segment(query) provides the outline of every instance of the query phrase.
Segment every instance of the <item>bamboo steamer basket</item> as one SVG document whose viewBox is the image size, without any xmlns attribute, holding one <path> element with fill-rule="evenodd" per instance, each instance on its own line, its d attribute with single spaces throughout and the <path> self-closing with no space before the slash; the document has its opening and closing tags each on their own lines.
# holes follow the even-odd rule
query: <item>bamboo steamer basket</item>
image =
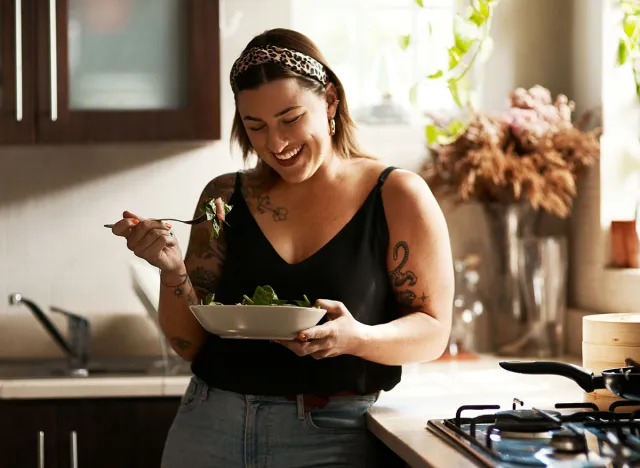
<svg viewBox="0 0 640 468">
<path fill-rule="evenodd" d="M 582 342 L 582 357 L 583 367 L 590 370 L 596 374 L 600 373 L 606 369 L 616 368 L 625 366 L 625 358 L 629 357 L 640 362 L 640 346 L 614 346 L 594 344 Z M 614 397 L 614 395 L 606 389 L 597 389 L 595 393 Z"/>
<path fill-rule="evenodd" d="M 590 315 L 583 317 L 583 342 L 594 344 L 613 346 L 623 346 L 636 347 L 640 346 L 640 313 L 622 313 L 620 314 L 602 314 Z"/>
<path fill-rule="evenodd" d="M 597 374 L 606 369 L 626 366 L 624 359 L 628 357 L 640 362 L 640 313 L 624 313 L 622 314 L 604 314 L 588 315 L 583 318 L 583 328 L 582 357 L 583 367 Z M 585 401 L 593 401 L 602 409 L 615 401 L 626 400 L 605 389 L 598 389 L 591 393 L 586 393 Z M 627 411 L 627 408 L 619 408 L 618 411 Z"/>
</svg>

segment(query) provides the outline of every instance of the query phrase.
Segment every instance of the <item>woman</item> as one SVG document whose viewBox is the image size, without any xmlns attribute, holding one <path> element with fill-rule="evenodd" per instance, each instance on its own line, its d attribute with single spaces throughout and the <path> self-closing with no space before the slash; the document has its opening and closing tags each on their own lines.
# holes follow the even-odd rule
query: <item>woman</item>
<svg viewBox="0 0 640 468">
<path fill-rule="evenodd" d="M 114 234 L 126 237 L 128 248 L 161 270 L 159 318 L 162 329 L 176 353 L 192 363 L 193 376 L 168 437 L 162 467 L 295 467 L 328 466 L 373 467 L 378 462 L 364 418 L 382 390 L 391 390 L 401 379 L 401 365 L 439 358 L 448 341 L 454 285 L 449 238 L 443 214 L 424 181 L 414 173 L 387 167 L 363 154 L 357 144 L 343 86 L 310 39 L 292 30 L 274 29 L 253 38 L 234 65 L 230 77 L 237 107 L 231 136 L 242 149 L 245 160 L 254 152 L 259 159 L 255 169 L 216 177 L 204 188 L 195 215 L 204 201 L 219 198 L 232 206 L 220 237 L 210 241 L 211 225 L 207 222 L 193 226 L 184 262 L 170 225 L 143 219 L 129 212 L 113 228 Z M 230 340 L 207 334 L 187 308 L 199 302 L 211 292 L 220 303 L 235 304 L 259 285 L 271 285 L 281 298 L 298 299 L 305 295 L 327 311 L 327 318 L 292 341 Z"/>
</svg>

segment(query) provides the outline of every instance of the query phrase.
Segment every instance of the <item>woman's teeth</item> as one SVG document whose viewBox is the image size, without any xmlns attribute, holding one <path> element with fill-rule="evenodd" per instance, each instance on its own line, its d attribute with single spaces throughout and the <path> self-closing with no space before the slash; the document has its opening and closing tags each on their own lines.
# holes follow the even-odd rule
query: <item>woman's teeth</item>
<svg viewBox="0 0 640 468">
<path fill-rule="evenodd" d="M 289 151 L 284 153 L 274 154 L 275 157 L 280 160 L 286 160 L 290 159 L 295 156 L 300 152 L 304 145 L 301 145 Z"/>
</svg>

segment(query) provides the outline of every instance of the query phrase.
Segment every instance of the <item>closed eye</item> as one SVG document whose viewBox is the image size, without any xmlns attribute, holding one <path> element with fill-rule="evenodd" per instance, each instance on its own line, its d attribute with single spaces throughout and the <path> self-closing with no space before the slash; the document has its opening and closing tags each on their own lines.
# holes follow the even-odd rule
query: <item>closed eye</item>
<svg viewBox="0 0 640 468">
<path fill-rule="evenodd" d="M 250 130 L 255 131 L 259 131 L 265 128 L 265 125 L 262 125 L 258 127 L 249 127 Z"/>
<path fill-rule="evenodd" d="M 297 116 L 292 119 L 283 121 L 287 124 L 291 124 L 297 121 L 302 118 L 305 114 L 306 113 L 304 113 Z"/>
</svg>

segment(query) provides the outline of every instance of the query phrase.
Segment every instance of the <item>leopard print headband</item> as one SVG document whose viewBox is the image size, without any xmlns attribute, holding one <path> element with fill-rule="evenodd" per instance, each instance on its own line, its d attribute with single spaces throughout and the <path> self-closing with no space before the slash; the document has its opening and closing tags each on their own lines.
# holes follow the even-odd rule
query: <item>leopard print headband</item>
<svg viewBox="0 0 640 468">
<path fill-rule="evenodd" d="M 327 80 L 327 74 L 324 66 L 314 59 L 300 52 L 293 50 L 270 45 L 262 47 L 255 47 L 250 49 L 237 59 L 232 68 L 230 74 L 230 80 L 233 87 L 237 77 L 251 67 L 270 62 L 277 63 L 290 70 L 296 73 L 316 80 L 326 86 Z"/>
</svg>

